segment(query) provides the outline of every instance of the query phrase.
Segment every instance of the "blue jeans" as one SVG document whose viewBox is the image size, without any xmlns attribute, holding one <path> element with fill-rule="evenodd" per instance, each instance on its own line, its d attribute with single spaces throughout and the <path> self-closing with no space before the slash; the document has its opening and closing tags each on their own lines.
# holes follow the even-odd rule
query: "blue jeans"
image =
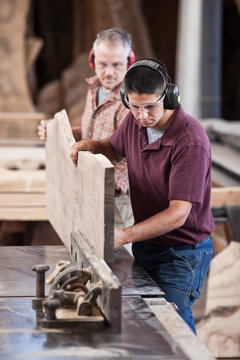
<svg viewBox="0 0 240 360">
<path fill-rule="evenodd" d="M 192 311 L 193 305 L 196 299 L 200 297 L 200 290 L 207 274 L 213 252 L 212 237 L 209 237 L 204 240 L 194 245 L 182 244 L 174 246 L 157 246 L 149 244 L 147 242 L 139 242 L 133 243 L 132 248 L 133 254 L 138 264 L 142 266 L 149 275 L 160 287 L 164 291 L 167 302 L 173 302 L 177 305 L 179 314 L 196 334 L 196 331 Z"/>
</svg>

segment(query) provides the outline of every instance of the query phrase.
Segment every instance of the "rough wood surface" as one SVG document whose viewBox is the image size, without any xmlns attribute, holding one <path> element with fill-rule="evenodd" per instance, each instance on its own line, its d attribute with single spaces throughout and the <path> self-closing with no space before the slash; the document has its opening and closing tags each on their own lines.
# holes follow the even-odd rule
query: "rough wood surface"
<svg viewBox="0 0 240 360">
<path fill-rule="evenodd" d="M 14 1 L 10 1 L 0 0 L 0 7 L 1 11 L 0 22 L 0 32 L 1 36 L 0 49 L 0 71 L 1 75 L 0 80 L 0 111 L 22 111 L 29 112 L 35 110 L 29 93 L 29 89 L 27 83 L 27 69 L 25 53 L 26 16 L 29 8 L 30 0 Z"/>
<path fill-rule="evenodd" d="M 97 253 L 101 258 L 106 259 L 108 250 L 112 254 L 113 244 L 114 202 L 114 167 L 102 154 L 94 155 L 87 152 L 80 152 L 78 159 L 78 166 L 75 168 L 70 158 L 71 147 L 75 141 L 73 137 L 70 125 L 66 111 L 64 110 L 55 115 L 54 119 L 49 121 L 47 126 L 46 161 L 47 185 L 46 183 L 47 199 L 47 206 L 49 219 L 65 246 L 70 250 L 70 232 L 79 230 L 90 242 L 94 247 Z"/>
<path fill-rule="evenodd" d="M 218 357 L 240 357 L 240 270 L 240 243 L 232 241 L 229 246 L 216 255 L 211 262 L 208 280 L 206 303 L 205 311 L 206 315 L 197 325 L 197 333 L 200 338 L 214 355 Z"/>
<path fill-rule="evenodd" d="M 212 311 L 197 324 L 197 330 L 198 336 L 205 344 L 210 351 L 219 359 L 224 358 L 239 359 L 240 355 L 240 340 L 240 307 L 219 307 Z"/>
</svg>

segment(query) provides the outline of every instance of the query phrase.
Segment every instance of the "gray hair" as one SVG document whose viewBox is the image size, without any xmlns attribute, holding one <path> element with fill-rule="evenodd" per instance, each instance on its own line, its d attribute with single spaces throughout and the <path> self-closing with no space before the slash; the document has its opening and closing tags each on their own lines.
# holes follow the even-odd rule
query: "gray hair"
<svg viewBox="0 0 240 360">
<path fill-rule="evenodd" d="M 126 58 L 129 57 L 132 48 L 132 44 L 131 35 L 122 29 L 115 28 L 111 28 L 101 32 L 97 34 L 97 35 L 96 39 L 93 44 L 93 51 L 95 55 L 96 53 L 96 49 L 98 45 L 101 41 L 107 41 L 113 45 L 114 46 L 115 46 L 120 42 L 124 45 L 126 52 Z"/>
</svg>

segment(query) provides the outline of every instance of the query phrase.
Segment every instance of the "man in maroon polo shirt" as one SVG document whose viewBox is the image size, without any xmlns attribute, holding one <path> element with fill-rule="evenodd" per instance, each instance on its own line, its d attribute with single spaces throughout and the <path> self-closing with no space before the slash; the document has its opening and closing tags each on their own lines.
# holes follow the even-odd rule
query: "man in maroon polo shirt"
<svg viewBox="0 0 240 360">
<path fill-rule="evenodd" d="M 195 301 L 200 295 L 200 290 L 208 270 L 212 253 L 212 242 L 211 235 L 214 229 L 214 224 L 210 207 L 211 183 L 211 150 L 209 141 L 203 128 L 197 121 L 185 112 L 179 102 L 179 96 L 177 88 L 174 84 L 170 84 L 166 68 L 163 63 L 149 59 L 142 59 L 135 62 L 126 73 L 122 90 L 122 98 L 124 105 L 131 110 L 118 128 L 110 138 L 99 141 L 88 141 L 77 143 L 72 149 L 71 158 L 76 165 L 77 151 L 86 150 L 96 153 L 102 153 L 110 159 L 114 164 L 126 156 L 128 168 L 131 200 L 135 222 L 133 226 L 123 229 L 115 228 L 115 248 L 131 242 L 134 257 L 138 262 L 165 292 L 165 298 L 170 302 L 174 302 L 178 308 L 178 312 L 195 333 L 196 332 L 192 312 L 192 307 Z"/>
</svg>

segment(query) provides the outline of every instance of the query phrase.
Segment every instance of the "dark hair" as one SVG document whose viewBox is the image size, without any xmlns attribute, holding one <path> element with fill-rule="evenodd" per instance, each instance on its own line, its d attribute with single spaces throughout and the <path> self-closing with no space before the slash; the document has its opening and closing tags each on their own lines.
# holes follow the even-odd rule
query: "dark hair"
<svg viewBox="0 0 240 360">
<path fill-rule="evenodd" d="M 163 94 L 166 89 L 168 83 L 169 77 L 167 73 L 167 69 L 165 65 L 161 61 L 152 59 L 145 58 L 138 60 L 130 67 L 125 76 L 124 81 L 124 87 L 126 94 L 133 92 L 140 94 L 152 94 L 156 93 L 159 95 Z"/>
</svg>

